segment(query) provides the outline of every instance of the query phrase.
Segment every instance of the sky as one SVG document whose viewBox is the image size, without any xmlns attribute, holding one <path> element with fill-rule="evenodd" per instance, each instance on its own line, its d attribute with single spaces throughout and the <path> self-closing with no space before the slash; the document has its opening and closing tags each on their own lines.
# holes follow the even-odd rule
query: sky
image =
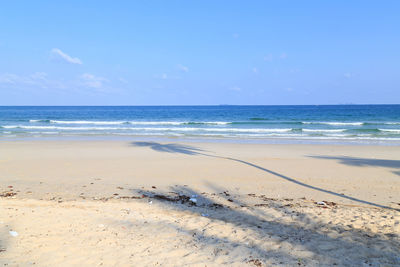
<svg viewBox="0 0 400 267">
<path fill-rule="evenodd" d="M 0 105 L 207 105 L 230 104 L 262 105 L 345 104 L 400 104 L 400 1 L 231 1 L 168 1 L 41 1 L 3 1 L 0 10 Z"/>
</svg>

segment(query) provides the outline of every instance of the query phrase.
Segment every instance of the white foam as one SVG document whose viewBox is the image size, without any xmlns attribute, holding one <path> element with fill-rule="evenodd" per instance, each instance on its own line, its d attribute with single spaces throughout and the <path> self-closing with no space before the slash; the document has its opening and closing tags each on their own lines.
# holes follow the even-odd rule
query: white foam
<svg viewBox="0 0 400 267">
<path fill-rule="evenodd" d="M 362 122 L 301 122 L 304 124 L 322 124 L 326 125 L 341 126 L 348 125 L 359 126 L 365 124 Z"/>
<path fill-rule="evenodd" d="M 385 122 L 381 124 L 392 125 L 400 125 L 400 122 Z"/>
<path fill-rule="evenodd" d="M 198 130 L 208 131 L 215 132 L 254 132 L 259 133 L 282 132 L 289 132 L 293 130 L 290 128 L 286 128 L 268 129 L 250 128 L 247 129 L 243 128 L 200 128 Z"/>
<path fill-rule="evenodd" d="M 117 129 L 124 129 L 122 128 L 101 127 L 72 127 L 52 126 L 29 126 L 19 125 L 17 126 L 2 126 L 3 128 L 10 129 L 22 129 L 45 130 L 98 130 Z"/>
<path fill-rule="evenodd" d="M 210 128 L 176 127 L 78 127 L 56 126 L 36 126 L 16 125 L 8 126 L 2 126 L 8 129 L 31 129 L 44 130 L 42 129 L 50 130 L 48 129 L 57 130 L 85 131 L 96 130 L 122 130 L 145 131 L 201 131 L 222 132 L 288 132 L 293 130 L 289 128 L 285 129 L 254 129 L 232 128 Z"/>
<path fill-rule="evenodd" d="M 26 133 L 33 134 L 39 134 L 37 133 L 47 135 L 51 135 L 62 134 L 59 132 L 55 131 L 51 132 L 47 131 L 43 131 L 39 132 L 28 132 Z"/>
<path fill-rule="evenodd" d="M 388 132 L 395 132 L 396 134 L 396 132 L 400 133 L 400 129 L 379 129 L 379 131 Z"/>
<path fill-rule="evenodd" d="M 130 121 L 127 123 L 134 125 L 181 125 L 185 123 L 186 122 L 182 122 L 166 121 Z"/>
<path fill-rule="evenodd" d="M 105 125 L 118 125 L 122 124 L 143 125 L 177 125 L 192 124 L 190 123 L 196 124 L 196 123 L 200 124 L 221 125 L 226 125 L 230 123 L 228 122 L 217 121 L 201 122 L 197 122 L 169 121 L 90 121 L 84 120 L 76 121 L 54 120 L 50 120 L 50 123 L 61 124 L 84 124 Z M 42 120 L 30 120 L 30 122 L 39 122 Z"/>
<path fill-rule="evenodd" d="M 329 132 L 327 133 L 332 132 L 343 132 L 347 130 L 345 129 L 302 129 L 303 132 Z"/>
<path fill-rule="evenodd" d="M 209 124 L 222 125 L 226 125 L 231 123 L 229 122 L 215 121 L 213 122 L 201 122 L 199 123 Z"/>
<path fill-rule="evenodd" d="M 19 132 L 24 133 L 24 129 L 28 129 L 29 134 L 40 134 L 45 135 L 49 134 L 72 135 L 104 135 L 161 136 L 191 136 L 206 137 L 208 136 L 240 138 L 260 138 L 311 139 L 321 139 L 326 140 L 330 139 L 345 140 L 365 140 L 388 141 L 397 141 L 398 138 L 392 137 L 388 134 L 380 136 L 375 136 L 371 134 L 364 134 L 350 135 L 345 133 L 347 129 L 303 129 L 296 131 L 301 129 L 284 128 L 236 128 L 212 126 L 206 127 L 186 127 L 182 126 L 160 127 L 144 127 L 125 124 L 117 126 L 107 125 L 102 126 L 78 125 L 34 125 L 6 125 L 1 127 L 7 129 L 23 129 Z M 400 133 L 400 129 L 379 129 L 380 131 L 392 133 Z M 316 136 L 311 133 L 321 133 L 321 136 Z M 12 133 L 8 131 L 2 133 Z"/>
<path fill-rule="evenodd" d="M 107 125 L 116 125 L 123 124 L 126 122 L 124 121 L 68 121 L 54 120 L 50 120 L 50 123 L 61 124 L 90 124 Z"/>
</svg>

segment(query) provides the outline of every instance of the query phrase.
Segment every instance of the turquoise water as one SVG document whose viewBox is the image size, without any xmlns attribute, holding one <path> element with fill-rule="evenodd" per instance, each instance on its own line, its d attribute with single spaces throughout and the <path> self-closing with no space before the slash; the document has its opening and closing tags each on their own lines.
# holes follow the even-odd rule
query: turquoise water
<svg viewBox="0 0 400 267">
<path fill-rule="evenodd" d="M 0 107 L 0 138 L 63 136 L 137 136 L 205 138 L 254 139 L 258 140 L 277 139 L 304 140 L 352 140 L 368 142 L 400 142 L 400 105 L 334 105 L 330 106 L 142 106 L 84 107 Z"/>
</svg>

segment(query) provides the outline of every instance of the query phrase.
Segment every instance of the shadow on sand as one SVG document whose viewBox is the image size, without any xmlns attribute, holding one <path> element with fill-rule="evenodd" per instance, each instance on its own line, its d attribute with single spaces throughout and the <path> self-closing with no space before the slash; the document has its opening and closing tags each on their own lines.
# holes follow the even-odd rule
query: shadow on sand
<svg viewBox="0 0 400 267">
<path fill-rule="evenodd" d="M 189 155 L 201 155 L 203 154 L 201 153 L 206 151 L 191 146 L 176 144 L 162 144 L 154 142 L 133 142 L 132 145 L 139 147 L 148 147 L 155 151 L 162 152 L 173 153 L 177 153 Z"/>
<path fill-rule="evenodd" d="M 400 160 L 375 159 L 363 158 L 351 157 L 343 156 L 339 157 L 329 156 L 307 156 L 309 157 L 319 159 L 335 160 L 342 164 L 352 166 L 357 166 L 362 167 L 369 166 L 380 167 L 393 168 L 392 173 L 393 173 L 400 176 Z"/>
<path fill-rule="evenodd" d="M 0 222 L 0 265 L 5 266 L 6 266 L 12 262 L 12 259 L 4 257 L 4 255 L 3 254 L 7 252 L 10 248 L 10 239 L 12 238 L 9 231 L 12 229 L 10 225 L 6 223 L 2 222 Z M 4 217 L 0 219 L 5 219 Z"/>
<path fill-rule="evenodd" d="M 164 195 L 160 192 L 137 190 L 133 190 L 133 194 L 143 194 L 149 196 L 158 196 L 159 200 L 174 210 L 189 212 L 195 221 L 196 216 L 208 217 L 208 221 L 202 221 L 198 219 L 194 230 L 183 222 L 183 226 L 178 220 L 168 223 L 168 226 L 190 237 L 190 241 L 185 240 L 185 245 L 195 247 L 194 254 L 198 249 L 210 252 L 211 256 L 217 257 L 231 253 L 237 257 L 243 257 L 243 261 L 249 263 L 249 259 L 260 259 L 268 265 L 310 266 L 330 266 L 334 265 L 349 266 L 378 266 L 382 264 L 396 265 L 400 263 L 400 259 L 396 253 L 400 248 L 397 234 L 389 235 L 372 233 L 366 230 L 357 229 L 347 226 L 346 219 L 341 218 L 343 222 L 333 224 L 323 222 L 316 217 L 298 210 L 304 211 L 291 204 L 285 204 L 278 200 L 268 200 L 259 206 L 248 205 L 233 197 L 222 188 L 209 185 L 210 189 L 222 192 L 216 196 L 197 192 L 188 187 L 177 186 L 170 189 L 169 195 Z M 196 196 L 198 200 L 197 205 L 171 200 L 171 193 L 177 196 Z M 221 203 L 230 203 L 230 206 L 221 205 Z M 289 222 L 286 218 L 292 218 Z"/>
<path fill-rule="evenodd" d="M 307 156 L 309 157 L 319 159 L 337 160 L 338 161 L 342 164 L 353 166 L 361 166 L 359 167 L 368 166 L 384 167 L 391 168 L 395 168 L 400 169 L 400 160 L 375 159 L 363 158 L 350 157 L 344 156 L 340 157 L 330 156 Z"/>
<path fill-rule="evenodd" d="M 391 207 L 382 205 L 364 200 L 363 200 L 321 188 L 304 183 L 295 179 L 271 170 L 265 168 L 257 165 L 250 162 L 234 158 L 215 155 L 204 153 L 205 151 L 195 147 L 186 145 L 174 144 L 162 144 L 154 142 L 132 142 L 132 146 L 147 147 L 159 152 L 178 153 L 189 155 L 200 155 L 204 156 L 211 157 L 233 161 L 255 168 L 268 173 L 285 180 L 307 188 L 315 190 L 339 197 L 345 199 L 351 200 L 357 202 L 381 208 L 390 209 L 400 211 L 400 209 L 395 209 Z"/>
</svg>

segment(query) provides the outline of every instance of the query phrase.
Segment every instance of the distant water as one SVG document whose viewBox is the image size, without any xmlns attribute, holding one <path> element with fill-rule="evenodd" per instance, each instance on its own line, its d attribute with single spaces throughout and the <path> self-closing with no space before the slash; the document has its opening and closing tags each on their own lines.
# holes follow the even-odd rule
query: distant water
<svg viewBox="0 0 400 267">
<path fill-rule="evenodd" d="M 214 138 L 247 139 L 335 140 L 351 140 L 369 142 L 400 142 L 400 105 L 332 105 L 330 106 L 156 106 L 68 107 L 0 107 L 0 138 L 59 136 L 91 136 L 96 135 L 105 136 L 136 136 Z"/>
</svg>

